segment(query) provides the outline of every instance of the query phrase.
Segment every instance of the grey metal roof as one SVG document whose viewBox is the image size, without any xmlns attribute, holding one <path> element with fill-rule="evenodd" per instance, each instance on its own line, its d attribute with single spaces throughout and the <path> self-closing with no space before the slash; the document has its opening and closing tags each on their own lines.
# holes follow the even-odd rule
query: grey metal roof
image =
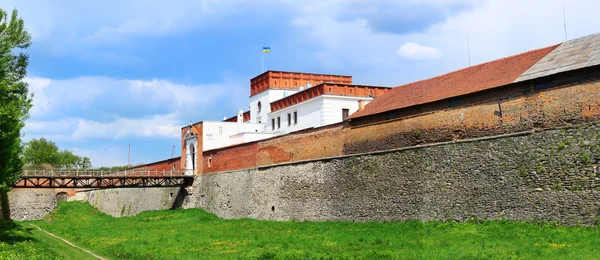
<svg viewBox="0 0 600 260">
<path fill-rule="evenodd" d="M 535 64 L 518 78 L 514 82 L 518 82 L 546 76 L 568 71 L 599 65 L 600 65 L 600 33 L 596 33 L 591 35 L 567 41 L 563 43 Z"/>
</svg>

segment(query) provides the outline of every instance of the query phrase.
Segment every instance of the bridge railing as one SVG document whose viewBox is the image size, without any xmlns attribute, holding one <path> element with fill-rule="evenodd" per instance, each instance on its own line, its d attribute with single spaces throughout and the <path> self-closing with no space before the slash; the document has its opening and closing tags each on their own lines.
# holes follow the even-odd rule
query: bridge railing
<svg viewBox="0 0 600 260">
<path fill-rule="evenodd" d="M 25 177 L 33 176 L 48 177 L 166 177 L 189 176 L 193 176 L 193 170 L 137 170 L 139 169 L 114 171 L 104 170 L 82 169 L 62 169 L 40 170 L 23 170 L 22 176 Z"/>
</svg>

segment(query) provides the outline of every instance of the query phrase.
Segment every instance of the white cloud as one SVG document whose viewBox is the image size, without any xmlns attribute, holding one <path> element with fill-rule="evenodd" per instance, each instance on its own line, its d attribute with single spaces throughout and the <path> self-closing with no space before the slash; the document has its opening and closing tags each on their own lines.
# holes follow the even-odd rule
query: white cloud
<svg viewBox="0 0 600 260">
<path fill-rule="evenodd" d="M 410 60 L 429 60 L 438 59 L 444 56 L 441 51 L 433 47 L 420 45 L 412 42 L 409 42 L 402 45 L 395 53 L 402 58 Z"/>
<path fill-rule="evenodd" d="M 386 33 L 377 31 L 369 27 L 369 22 L 359 11 L 354 15 L 340 18 L 340 14 L 360 1 L 341 1 L 329 1 L 307 2 L 293 17 L 292 23 L 302 35 L 293 34 L 293 42 L 303 38 L 302 44 L 314 47 L 312 57 L 328 71 L 341 71 L 348 74 L 354 74 L 355 81 L 365 84 L 399 85 L 409 81 L 432 77 L 468 66 L 469 62 L 467 43 L 467 36 L 470 41 L 471 63 L 476 64 L 565 41 L 562 23 L 562 8 L 564 1 L 552 0 L 531 0 L 527 1 L 507 0 L 495 0 L 473 1 L 475 7 L 453 15 L 425 30 L 403 34 Z M 600 8 L 600 2 L 593 0 L 576 0 L 566 3 L 567 25 L 570 39 L 598 32 L 600 25 L 600 18 L 594 12 Z M 397 59 L 398 47 L 406 43 L 417 43 L 422 46 L 434 46 L 444 56 L 425 63 L 417 59 Z M 432 50 L 425 52 L 435 57 L 437 52 Z M 431 4 L 444 4 L 444 1 L 431 1 Z M 369 11 L 369 4 L 363 4 L 365 9 L 364 13 Z"/>
<path fill-rule="evenodd" d="M 117 79 L 105 77 L 80 77 L 76 78 L 56 80 L 45 78 L 26 78 L 30 86 L 30 90 L 34 95 L 34 106 L 31 113 L 33 119 L 44 118 L 60 118 L 71 117 L 86 114 L 88 120 L 108 120 L 123 117 L 140 117 L 179 112 L 184 113 L 191 110 L 213 105 L 228 94 L 228 90 L 236 89 L 239 84 L 226 80 L 222 83 L 210 84 L 180 84 L 158 79 L 146 80 L 139 80 Z"/>
<path fill-rule="evenodd" d="M 26 122 L 25 132 L 39 134 L 59 134 L 77 138 L 91 138 L 120 139 L 136 137 L 145 138 L 178 138 L 180 134 L 180 127 L 192 121 L 220 118 L 226 115 L 213 112 L 236 111 L 247 106 L 243 104 L 232 104 L 229 100 L 232 91 L 239 90 L 241 85 L 246 91 L 244 84 L 235 83 L 228 80 L 215 84 L 198 84 L 194 85 L 180 84 L 158 79 L 141 80 L 118 79 L 103 77 L 85 77 L 57 80 L 36 77 L 26 79 L 30 86 L 30 91 L 34 94 L 31 116 Z"/>
<path fill-rule="evenodd" d="M 122 145 L 120 146 L 112 144 L 105 144 L 98 147 L 88 148 L 77 147 L 70 149 L 73 153 L 82 156 L 89 157 L 93 167 L 112 166 L 117 166 L 126 165 L 128 156 L 127 151 L 127 145 Z"/>
<path fill-rule="evenodd" d="M 35 115 L 43 113 L 48 110 L 49 102 L 47 98 L 44 94 L 44 88 L 48 86 L 51 80 L 50 79 L 42 78 L 31 77 L 25 79 L 29 86 L 29 91 L 34 94 L 33 102 L 32 107 L 30 114 Z"/>
<path fill-rule="evenodd" d="M 124 118 L 120 118 L 114 121 L 108 122 L 100 122 L 91 120 L 79 119 L 77 126 L 71 135 L 76 138 L 80 137 L 111 138 L 118 139 L 130 137 L 156 137 L 179 138 L 181 133 L 180 128 L 185 124 L 176 118 L 176 114 L 169 114 L 167 115 L 156 115 L 149 118 L 132 119 Z"/>
</svg>

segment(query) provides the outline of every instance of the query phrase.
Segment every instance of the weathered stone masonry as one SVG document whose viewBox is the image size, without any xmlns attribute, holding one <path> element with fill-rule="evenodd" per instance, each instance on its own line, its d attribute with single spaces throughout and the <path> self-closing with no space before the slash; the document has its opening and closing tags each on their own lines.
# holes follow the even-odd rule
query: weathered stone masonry
<svg viewBox="0 0 600 260">
<path fill-rule="evenodd" d="M 360 221 L 417 220 L 465 220 L 472 216 L 484 219 L 496 219 L 557 221 L 569 224 L 592 224 L 600 218 L 600 193 L 598 165 L 600 156 L 600 127 L 596 124 L 584 124 L 576 127 L 518 134 L 513 136 L 409 148 L 402 150 L 246 170 L 201 175 L 197 177 L 189 207 L 202 207 L 224 218 L 250 218 L 281 220 L 291 219 L 320 221 L 329 220 Z"/>
<path fill-rule="evenodd" d="M 246 144 L 222 148 L 214 151 L 206 151 L 198 156 L 204 166 L 203 173 L 228 171 L 282 163 L 386 150 L 425 144 L 495 135 L 588 122 L 595 122 L 600 119 L 600 81 L 599 66 L 580 71 L 564 73 L 546 79 L 542 82 L 528 81 L 472 94 L 410 108 L 391 113 L 397 118 L 385 120 L 386 114 L 341 123 L 313 129 L 308 129 L 290 134 Z M 213 167 L 207 168 L 209 158 Z"/>
</svg>

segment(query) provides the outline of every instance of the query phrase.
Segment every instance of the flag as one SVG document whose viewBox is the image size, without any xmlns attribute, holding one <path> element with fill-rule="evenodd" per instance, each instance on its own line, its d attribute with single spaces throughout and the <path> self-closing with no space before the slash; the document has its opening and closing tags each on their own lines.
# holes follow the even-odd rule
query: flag
<svg viewBox="0 0 600 260">
<path fill-rule="evenodd" d="M 270 48 L 271 47 L 263 47 L 262 52 L 265 53 L 269 53 L 271 51 Z"/>
</svg>

